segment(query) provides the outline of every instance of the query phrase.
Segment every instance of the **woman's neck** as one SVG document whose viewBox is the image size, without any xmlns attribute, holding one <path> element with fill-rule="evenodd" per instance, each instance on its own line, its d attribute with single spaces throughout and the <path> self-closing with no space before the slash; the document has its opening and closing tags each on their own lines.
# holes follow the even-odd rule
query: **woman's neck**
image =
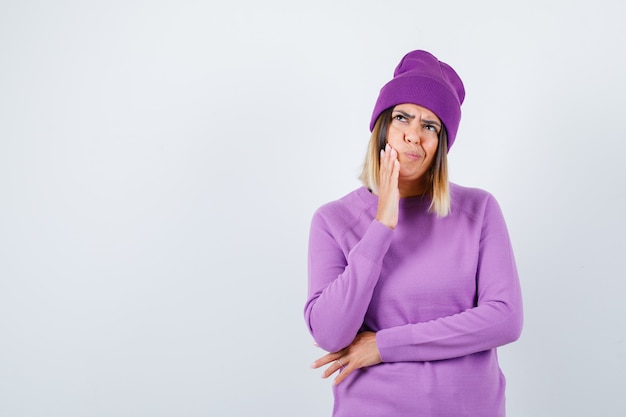
<svg viewBox="0 0 626 417">
<path fill-rule="evenodd" d="M 407 183 L 399 182 L 398 186 L 399 190 L 400 198 L 412 197 L 417 196 L 423 195 L 427 193 L 427 186 L 424 182 L 420 181 L 414 181 Z"/>
</svg>

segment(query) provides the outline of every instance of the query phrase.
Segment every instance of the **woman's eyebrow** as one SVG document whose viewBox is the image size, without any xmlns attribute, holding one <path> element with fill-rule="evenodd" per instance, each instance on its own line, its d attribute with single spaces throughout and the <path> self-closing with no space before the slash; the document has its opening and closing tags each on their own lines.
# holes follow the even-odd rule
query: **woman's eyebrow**
<svg viewBox="0 0 626 417">
<path fill-rule="evenodd" d="M 426 124 L 430 124 L 435 125 L 439 127 L 441 127 L 441 124 L 439 122 L 432 120 L 422 119 L 421 121 Z"/>
<path fill-rule="evenodd" d="M 398 113 L 402 115 L 404 117 L 408 119 L 415 119 L 416 116 L 399 109 L 398 110 L 394 110 L 394 113 Z M 421 119 L 422 123 L 435 125 L 441 128 L 441 124 L 435 120 Z"/>
<path fill-rule="evenodd" d="M 394 113 L 399 113 L 404 117 L 408 119 L 414 119 L 415 117 L 415 115 L 412 115 L 402 110 L 394 110 Z"/>
</svg>

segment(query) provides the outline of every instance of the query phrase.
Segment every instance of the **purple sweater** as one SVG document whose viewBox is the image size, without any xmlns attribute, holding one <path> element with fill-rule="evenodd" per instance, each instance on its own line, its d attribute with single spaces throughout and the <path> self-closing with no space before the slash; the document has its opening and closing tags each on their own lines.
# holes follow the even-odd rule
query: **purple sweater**
<svg viewBox="0 0 626 417">
<path fill-rule="evenodd" d="M 451 184 L 451 214 L 441 219 L 428 212 L 429 197 L 401 198 L 398 225 L 393 231 L 375 219 L 378 198 L 363 187 L 318 209 L 312 219 L 309 244 L 308 299 L 305 308 L 305 318 L 314 339 L 325 351 L 337 351 L 349 345 L 360 330 L 374 331 L 383 363 L 355 371 L 345 381 L 333 388 L 335 400 L 333 416 L 338 417 L 471 417 L 500 417 L 505 415 L 505 380 L 498 364 L 496 348 L 519 338 L 522 326 L 522 304 L 520 286 L 511 245 L 503 216 L 495 199 L 487 192 Z"/>
</svg>

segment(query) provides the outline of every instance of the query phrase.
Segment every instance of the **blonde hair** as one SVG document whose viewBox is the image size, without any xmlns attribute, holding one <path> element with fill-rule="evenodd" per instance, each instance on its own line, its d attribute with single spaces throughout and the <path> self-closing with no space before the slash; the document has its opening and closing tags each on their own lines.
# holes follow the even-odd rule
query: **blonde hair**
<svg viewBox="0 0 626 417">
<path fill-rule="evenodd" d="M 447 154 L 448 150 L 447 137 L 447 131 L 443 125 L 439 135 L 439 140 L 437 150 L 432 165 L 427 172 L 429 188 L 429 194 L 431 197 L 431 203 L 429 207 L 429 212 L 434 213 L 439 217 L 446 217 L 450 212 L 450 197 L 448 175 Z M 359 178 L 365 187 L 366 187 L 376 194 L 378 193 L 380 162 L 380 152 L 384 147 L 387 141 L 387 135 L 393 107 L 382 112 L 377 119 L 371 134 L 362 170 Z"/>
</svg>

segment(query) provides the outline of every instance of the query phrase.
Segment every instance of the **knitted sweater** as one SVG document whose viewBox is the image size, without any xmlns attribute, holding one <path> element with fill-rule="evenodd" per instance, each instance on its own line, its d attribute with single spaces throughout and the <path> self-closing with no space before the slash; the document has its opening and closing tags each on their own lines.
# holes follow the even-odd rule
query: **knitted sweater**
<svg viewBox="0 0 626 417">
<path fill-rule="evenodd" d="M 334 417 L 500 417 L 505 415 L 505 380 L 498 364 L 496 348 L 518 339 L 522 328 L 522 304 L 520 286 L 511 245 L 505 222 L 496 200 L 487 192 L 451 184 L 451 214 L 441 219 L 427 211 L 431 200 L 426 197 L 402 198 L 400 202 L 398 226 L 393 230 L 375 220 L 378 198 L 363 187 L 319 208 L 313 216 L 310 234 L 308 268 L 308 297 L 304 314 L 312 336 L 322 349 L 333 352 L 348 346 L 359 332 L 367 330 L 375 332 L 382 363 L 354 371 L 347 379 L 334 388 Z"/>
</svg>

